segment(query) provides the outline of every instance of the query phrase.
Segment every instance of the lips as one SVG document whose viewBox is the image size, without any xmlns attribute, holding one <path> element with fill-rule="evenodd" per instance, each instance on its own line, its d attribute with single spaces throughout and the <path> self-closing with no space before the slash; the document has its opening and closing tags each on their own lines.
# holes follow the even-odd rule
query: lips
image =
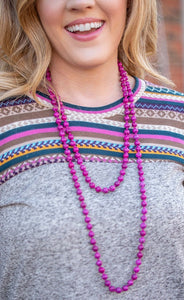
<svg viewBox="0 0 184 300">
<path fill-rule="evenodd" d="M 85 18 L 87 19 L 79 19 L 72 22 L 68 24 L 65 28 L 68 32 L 82 34 L 87 34 L 91 32 L 93 32 L 102 27 L 104 23 L 104 21 L 102 20 L 90 18 Z"/>
</svg>

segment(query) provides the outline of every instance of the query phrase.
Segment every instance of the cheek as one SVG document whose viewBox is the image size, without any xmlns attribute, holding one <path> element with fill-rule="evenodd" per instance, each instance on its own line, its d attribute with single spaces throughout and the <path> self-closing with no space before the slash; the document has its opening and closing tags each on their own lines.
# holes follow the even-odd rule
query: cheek
<svg viewBox="0 0 184 300">
<path fill-rule="evenodd" d="M 126 25 L 127 6 L 127 0 L 97 0 L 97 1 L 101 7 L 101 8 L 107 17 L 110 23 L 111 29 L 114 33 L 114 37 L 120 36 L 120 39 L 124 31 L 125 23 Z"/>
<path fill-rule="evenodd" d="M 101 7 L 102 8 L 107 12 L 112 14 L 112 15 L 116 14 L 120 14 L 124 15 L 125 14 L 126 16 L 127 4 L 127 0 L 101 0 L 97 1 Z"/>
<path fill-rule="evenodd" d="M 55 23 L 59 20 L 61 24 L 62 19 L 61 16 L 64 6 L 64 1 L 58 0 L 38 0 L 37 3 L 37 10 L 40 18 L 43 24 L 45 24 L 50 25 Z"/>
</svg>

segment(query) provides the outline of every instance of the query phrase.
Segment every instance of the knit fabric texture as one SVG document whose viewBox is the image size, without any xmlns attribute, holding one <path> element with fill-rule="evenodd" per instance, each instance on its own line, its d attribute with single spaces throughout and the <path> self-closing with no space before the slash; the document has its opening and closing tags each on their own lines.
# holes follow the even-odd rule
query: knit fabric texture
<svg viewBox="0 0 184 300">
<path fill-rule="evenodd" d="M 29 95 L 5 100 L 0 103 L 1 140 L 0 173 L 1 177 L 0 198 L 0 300 L 7 300 L 64 300 L 72 299 L 87 300 L 119 299 L 130 300 L 150 300 L 158 299 L 165 300 L 184 299 L 184 163 L 184 94 L 148 83 L 137 78 L 134 90 L 135 109 L 140 137 L 148 207 L 148 213 L 146 242 L 138 279 L 128 291 L 121 294 L 110 293 L 99 273 L 81 209 L 60 141 L 49 97 L 39 92 L 38 96 L 42 105 L 38 105 Z M 135 263 L 139 241 L 141 211 L 138 173 L 135 155 L 135 149 L 131 134 L 130 157 L 124 181 L 113 193 L 99 194 L 89 188 L 77 164 L 74 162 L 87 205 L 104 267 L 113 285 L 122 287 L 130 279 Z M 113 184 L 121 170 L 124 125 L 122 99 L 102 107 L 88 108 L 64 103 L 70 125 L 84 162 L 93 181 L 98 185 L 105 187 Z"/>
</svg>

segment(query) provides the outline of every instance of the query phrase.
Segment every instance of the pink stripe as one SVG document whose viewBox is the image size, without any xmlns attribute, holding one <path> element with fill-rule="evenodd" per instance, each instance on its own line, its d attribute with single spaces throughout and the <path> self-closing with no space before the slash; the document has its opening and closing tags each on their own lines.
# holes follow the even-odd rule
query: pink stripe
<svg viewBox="0 0 184 300">
<path fill-rule="evenodd" d="M 14 140 L 17 139 L 27 136 L 34 135 L 42 133 L 53 132 L 57 132 L 57 128 L 45 128 L 43 129 L 39 129 L 27 131 L 15 134 L 4 139 L 0 141 L 0 146 L 4 145 L 4 144 Z"/>
<path fill-rule="evenodd" d="M 46 128 L 42 129 L 39 129 L 27 131 L 15 134 L 4 139 L 0 141 L 0 146 L 4 145 L 4 144 L 14 140 L 17 139 L 27 136 L 34 135 L 42 133 L 57 132 L 57 128 Z M 114 131 L 101 129 L 97 128 L 86 127 L 78 126 L 71 126 L 71 130 L 74 132 L 78 131 L 81 132 L 91 132 L 98 133 L 106 135 L 114 136 L 123 137 L 123 133 Z M 139 134 L 140 138 L 145 138 L 162 140 L 166 140 L 179 143 L 184 145 L 184 141 L 178 138 L 160 135 L 159 135 Z M 133 136 L 131 133 L 130 137 L 132 138 Z"/>
<path fill-rule="evenodd" d="M 169 101 L 169 99 L 157 98 L 145 96 L 143 98 L 145 99 L 157 101 Z M 171 102 L 182 103 L 182 101 L 180 100 L 173 100 L 172 98 Z M 171 106 L 171 103 L 170 104 Z"/>
<path fill-rule="evenodd" d="M 106 135 L 110 135 L 122 137 L 124 136 L 122 132 L 111 131 L 109 130 L 104 130 L 96 128 L 81 127 L 79 126 L 77 127 L 71 127 L 72 131 L 75 132 L 73 131 L 89 132 L 93 132 L 102 134 Z M 158 135 L 140 134 L 139 133 L 139 137 L 142 138 L 156 139 L 161 140 L 166 140 L 176 142 L 182 144 L 184 144 L 184 141 L 178 138 L 168 136 Z M 133 134 L 130 134 L 130 138 L 133 138 Z"/>
<path fill-rule="evenodd" d="M 142 138 L 149 138 L 151 141 L 151 139 L 166 140 L 179 143 L 182 144 L 184 144 L 184 141 L 178 138 L 168 136 L 158 135 L 153 135 L 143 134 L 139 134 L 139 137 Z"/>
</svg>

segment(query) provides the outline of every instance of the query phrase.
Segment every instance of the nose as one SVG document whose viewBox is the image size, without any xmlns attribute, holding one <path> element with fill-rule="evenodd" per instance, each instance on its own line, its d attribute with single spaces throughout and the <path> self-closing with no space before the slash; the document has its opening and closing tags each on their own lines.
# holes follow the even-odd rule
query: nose
<svg viewBox="0 0 184 300">
<path fill-rule="evenodd" d="M 95 0 L 66 0 L 67 4 L 66 5 L 68 10 L 74 10 L 72 11 L 78 10 L 82 10 L 89 9 L 93 8 L 95 4 Z"/>
</svg>

